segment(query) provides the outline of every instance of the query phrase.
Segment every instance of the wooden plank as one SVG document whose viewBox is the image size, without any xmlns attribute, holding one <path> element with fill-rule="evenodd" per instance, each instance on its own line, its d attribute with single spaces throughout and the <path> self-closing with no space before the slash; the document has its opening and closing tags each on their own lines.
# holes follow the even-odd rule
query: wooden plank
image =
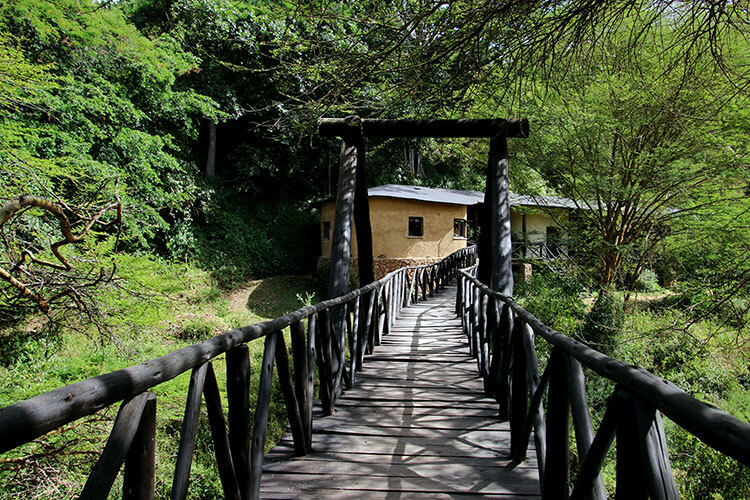
<svg viewBox="0 0 750 500">
<path fill-rule="evenodd" d="M 489 478 L 505 479 L 508 474 L 504 474 L 503 468 L 510 465 L 510 461 L 494 464 L 490 461 L 472 462 L 463 462 L 437 457 L 415 463 L 411 459 L 389 463 L 374 463 L 363 461 L 351 462 L 343 460 L 296 461 L 291 463 L 275 462 L 267 463 L 264 467 L 264 474 L 271 472 L 306 474 L 345 474 L 354 476 L 361 475 L 369 475 L 375 477 L 438 477 L 440 481 L 453 480 L 463 481 L 470 480 L 474 481 Z M 534 475 L 533 471 L 523 471 L 523 481 L 534 480 Z M 520 469 L 529 469 L 529 466 Z"/>
<path fill-rule="evenodd" d="M 374 500 L 385 499 L 392 499 L 395 493 L 391 491 L 354 490 L 321 489 L 312 493 L 295 493 L 295 498 L 302 500 L 316 500 L 320 498 L 343 500 L 359 500 L 366 498 Z M 529 495 L 515 495 L 517 494 L 502 495 L 475 493 L 464 494 L 456 493 L 445 494 L 432 492 L 428 493 L 409 492 L 407 498 L 414 500 L 426 499 L 427 500 L 454 500 L 471 499 L 475 500 L 488 499 L 517 500 L 528 500 Z M 273 499 L 289 499 L 289 494 L 282 492 L 268 492 L 264 494 L 264 498 Z"/>
<path fill-rule="evenodd" d="M 386 454 L 392 456 L 410 456 L 415 455 L 437 457 L 465 457 L 498 459 L 507 458 L 507 451 L 509 447 L 509 440 L 498 439 L 479 443 L 469 443 L 458 440 L 448 440 L 444 438 L 404 438 L 384 436 L 355 436 L 354 440 L 352 436 L 332 434 L 319 434 L 313 436 L 313 450 L 323 450 L 327 453 L 336 452 L 346 454 Z M 280 450 L 293 450 L 293 443 L 290 439 L 283 438 L 276 447 Z M 269 451 L 269 457 L 273 457 L 274 453 Z"/>
<path fill-rule="evenodd" d="M 315 427 L 315 433 L 345 435 L 429 438 L 439 439 L 453 436 L 460 430 L 462 439 L 469 441 L 487 439 L 507 441 L 510 431 L 508 427 L 499 422 L 493 424 L 484 419 L 463 419 L 455 417 L 448 419 L 444 419 L 436 425 L 430 426 L 411 425 L 411 422 L 403 423 L 397 421 L 392 425 L 386 425 L 386 422 L 360 422 L 354 423 L 350 421 L 347 426 L 342 426 L 342 420 L 328 419 L 323 419 Z"/>
<path fill-rule="evenodd" d="M 528 469 L 515 471 L 515 477 L 503 478 L 501 482 L 488 480 L 476 481 L 467 481 L 453 480 L 448 485 L 433 477 L 389 477 L 386 486 L 382 478 L 378 477 L 337 474 L 312 476 L 305 474 L 294 474 L 274 473 L 269 475 L 266 480 L 269 489 L 279 492 L 289 491 L 293 487 L 307 492 L 325 489 L 348 490 L 364 490 L 381 491 L 385 489 L 389 491 L 404 493 L 479 493 L 502 494 L 520 494 L 533 495 L 537 490 L 537 486 L 533 481 L 533 472 L 527 473 Z"/>
<path fill-rule="evenodd" d="M 305 464 L 309 464 L 315 468 L 317 461 L 354 464 L 381 465 L 405 465 L 418 466 L 429 465 L 433 466 L 440 465 L 460 465 L 474 469 L 495 469 L 512 468 L 514 464 L 508 457 L 486 458 L 448 456 L 450 457 L 414 455 L 405 457 L 373 453 L 344 454 L 331 451 L 314 452 L 302 458 L 294 456 L 292 451 L 286 454 L 286 449 L 279 448 L 271 452 L 268 456 L 284 457 L 266 461 L 263 468 L 272 467 L 282 471 L 286 464 L 293 470 L 298 467 L 303 469 Z M 514 466 L 518 468 L 536 468 L 536 464 L 530 459 Z"/>
<path fill-rule="evenodd" d="M 532 452 L 525 462 L 510 464 L 510 434 L 508 423 L 498 420 L 496 400 L 486 397 L 476 362 L 469 356 L 467 340 L 453 311 L 455 304 L 450 294 L 442 291 L 445 275 L 433 272 L 432 286 L 435 297 L 397 313 L 393 301 L 404 300 L 396 284 L 383 295 L 391 301 L 384 307 L 389 320 L 394 320 L 375 355 L 366 355 L 355 388 L 345 391 L 337 403 L 337 412 L 324 418 L 324 409 L 317 410 L 312 441 L 313 452 L 301 458 L 293 458 L 293 439 L 287 435 L 266 455 L 262 488 L 263 497 L 345 497 L 369 498 L 378 496 L 439 498 L 443 494 L 460 499 L 460 495 L 539 498 L 538 465 Z M 426 292 L 431 278 L 426 273 Z"/>
</svg>

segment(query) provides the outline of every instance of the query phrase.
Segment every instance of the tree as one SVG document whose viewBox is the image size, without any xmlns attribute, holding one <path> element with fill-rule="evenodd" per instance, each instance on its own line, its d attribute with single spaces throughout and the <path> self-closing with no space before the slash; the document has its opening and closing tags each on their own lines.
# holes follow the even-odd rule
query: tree
<svg viewBox="0 0 750 500">
<path fill-rule="evenodd" d="M 676 35 L 665 19 L 661 29 L 641 38 L 639 58 L 631 54 L 633 41 L 626 37 L 631 28 L 624 29 L 619 40 L 611 37 L 605 42 L 598 42 L 585 64 L 572 71 L 561 71 L 547 84 L 550 90 L 544 98 L 537 98 L 530 108 L 533 123 L 537 124 L 531 147 L 525 158 L 558 192 L 574 199 L 581 208 L 582 217 L 596 229 L 601 285 L 606 287 L 621 279 L 626 257 L 631 257 L 628 284 L 632 284 L 648 263 L 648 255 L 679 218 L 685 224 L 697 216 L 706 217 L 706 208 L 747 202 L 743 189 L 748 167 L 747 150 L 738 139 L 741 112 L 737 105 L 737 89 L 710 57 L 696 57 L 690 66 L 668 68 Z M 738 42 L 724 48 L 724 64 L 734 70 L 747 55 L 747 47 Z"/>
</svg>

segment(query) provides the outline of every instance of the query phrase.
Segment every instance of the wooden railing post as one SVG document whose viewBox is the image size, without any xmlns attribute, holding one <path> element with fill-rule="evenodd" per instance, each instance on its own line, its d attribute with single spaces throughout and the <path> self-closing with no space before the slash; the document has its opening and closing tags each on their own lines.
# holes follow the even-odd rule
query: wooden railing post
<svg viewBox="0 0 750 500">
<path fill-rule="evenodd" d="M 514 325 L 512 313 L 508 304 L 503 304 L 500 320 L 498 334 L 498 347 L 496 352 L 500 355 L 499 364 L 496 373 L 498 378 L 496 382 L 496 400 L 499 406 L 499 418 L 504 421 L 510 419 L 511 409 L 511 382 L 512 352 L 511 345 L 512 333 Z"/>
<path fill-rule="evenodd" d="M 250 472 L 250 423 L 249 402 L 250 380 L 249 349 L 245 343 L 227 351 L 226 357 L 227 385 L 228 415 L 229 439 L 232 454 L 232 458 L 238 481 L 242 499 L 247 500 L 251 495 Z"/>
<path fill-rule="evenodd" d="M 331 361 L 330 323 L 328 319 L 328 314 L 327 309 L 319 312 L 316 320 L 317 330 L 315 337 L 316 345 L 317 364 L 320 382 L 320 397 L 324 413 L 327 415 L 333 414 L 333 375 Z"/>
<path fill-rule="evenodd" d="M 529 385 L 524 340 L 524 322 L 516 317 L 511 335 L 511 384 L 510 401 L 511 453 L 527 443 L 520 443 L 524 424 L 528 410 Z"/>
<path fill-rule="evenodd" d="M 204 386 L 204 397 L 206 404 L 207 413 L 213 441 L 216 463 L 225 499 L 240 500 L 241 496 L 238 482 L 232 459 L 229 441 L 227 433 L 218 385 L 212 365 L 209 361 Z"/>
<path fill-rule="evenodd" d="M 131 444 L 125 460 L 123 486 L 123 500 L 150 500 L 154 499 L 155 475 L 155 449 L 156 427 L 156 395 L 147 391 L 145 404 L 142 412 L 138 429 Z"/>
<path fill-rule="evenodd" d="M 479 356 L 481 364 L 480 371 L 483 381 L 484 392 L 487 397 L 491 397 L 492 393 L 490 388 L 489 367 L 489 341 L 488 312 L 490 301 L 490 297 L 485 294 L 480 294 L 480 324 L 479 331 L 480 335 Z"/>
<path fill-rule="evenodd" d="M 309 399 L 307 387 L 309 374 L 312 368 L 308 363 L 308 347 L 305 340 L 305 328 L 301 320 L 290 325 L 290 334 L 291 339 L 294 371 L 294 390 L 300 415 L 303 431 L 305 448 L 308 453 L 310 451 L 311 437 L 311 412 L 312 402 L 307 400 Z M 312 321 L 313 315 L 309 321 Z"/>
<path fill-rule="evenodd" d="M 356 381 L 356 372 L 360 371 L 359 362 L 360 357 L 358 350 L 361 343 L 360 340 L 360 313 L 362 306 L 361 295 L 355 298 L 353 306 L 353 319 L 351 327 L 349 331 L 351 332 L 349 344 L 350 360 L 349 381 L 348 386 L 352 388 Z"/>
<path fill-rule="evenodd" d="M 374 322 L 373 320 L 375 315 L 377 304 L 377 288 L 373 288 L 369 293 L 369 297 L 367 301 L 367 307 L 362 334 L 360 337 L 360 346 L 358 351 L 360 359 L 358 365 L 361 369 L 363 365 L 365 352 L 372 353 L 371 339 L 373 339 Z"/>
<path fill-rule="evenodd" d="M 171 495 L 172 500 L 184 500 L 187 496 L 187 491 L 196 438 L 199 413 L 200 413 L 201 400 L 208 364 L 204 364 L 192 370 L 191 377 L 183 420 L 180 440 Z"/>
<path fill-rule="evenodd" d="M 623 409 L 619 414 L 617 424 L 617 456 L 616 471 L 617 475 L 616 494 L 618 498 L 628 498 L 675 499 L 679 497 L 669 462 L 666 440 L 659 416 L 651 407 L 629 393 L 624 389 L 620 389 Z"/>
<path fill-rule="evenodd" d="M 123 402 L 119 410 L 107 443 L 101 455 L 92 470 L 79 498 L 87 500 L 91 499 L 106 498 L 110 491 L 122 464 L 128 456 L 132 445 L 141 426 L 144 410 L 149 400 L 153 399 L 153 393 L 142 393 L 129 400 Z M 139 473 L 131 467 L 131 477 L 128 482 L 132 484 L 132 473 Z M 144 472 L 149 475 L 149 467 L 146 462 Z M 148 429 L 144 427 L 144 432 L 149 433 Z"/>
<path fill-rule="evenodd" d="M 582 461 L 570 500 L 581 500 L 593 497 L 597 489 L 596 484 L 600 477 L 601 468 L 615 435 L 619 415 L 622 410 L 622 399 L 619 393 L 619 388 L 616 388 L 608 403 L 598 430 L 585 457 Z"/>
<path fill-rule="evenodd" d="M 373 309 L 373 318 L 372 329 L 368 336 L 367 354 L 371 354 L 373 353 L 376 341 L 376 337 L 379 339 L 381 325 L 380 310 L 381 306 L 380 293 L 380 288 L 378 288 L 373 291 L 374 296 Z"/>
<path fill-rule="evenodd" d="M 543 486 L 542 490 L 544 499 L 554 499 L 565 498 L 570 494 L 569 453 L 569 436 L 570 404 L 568 394 L 568 362 L 564 353 L 556 348 L 552 348 L 548 362 L 550 366 L 550 378 L 548 394 L 548 406 L 546 426 L 546 459 Z"/>
<path fill-rule="evenodd" d="M 478 309 L 479 287 L 475 286 L 471 286 L 471 298 L 469 314 L 470 332 L 470 354 L 474 357 L 478 359 L 478 350 L 479 346 L 478 337 Z"/>
<path fill-rule="evenodd" d="M 287 351 L 283 334 L 280 331 L 277 335 L 275 350 L 275 356 L 276 366 L 279 382 L 284 399 L 287 412 L 288 421 L 292 432 L 294 447 L 296 456 L 304 456 L 307 452 L 305 441 L 305 434 L 303 428 L 303 423 L 294 384 L 291 373 Z"/>
<path fill-rule="evenodd" d="M 304 399 L 303 420 L 306 436 L 306 447 L 308 452 L 312 452 L 313 416 L 314 378 L 316 354 L 317 332 L 317 316 L 314 314 L 308 317 L 307 348 L 306 352 L 307 380 L 304 390 L 305 394 Z M 324 384 L 320 384 L 321 388 Z"/>
</svg>

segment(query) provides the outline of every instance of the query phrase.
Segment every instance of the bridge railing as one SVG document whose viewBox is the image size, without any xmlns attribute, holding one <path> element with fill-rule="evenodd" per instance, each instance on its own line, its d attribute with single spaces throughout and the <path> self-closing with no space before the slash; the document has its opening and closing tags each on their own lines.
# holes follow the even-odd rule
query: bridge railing
<svg viewBox="0 0 750 500">
<path fill-rule="evenodd" d="M 533 431 L 543 499 L 606 499 L 606 493 L 599 473 L 608 451 L 616 438 L 616 498 L 678 499 L 678 491 L 673 476 L 661 416 L 663 414 L 710 446 L 750 467 L 750 425 L 692 397 L 667 380 L 662 379 L 643 369 L 618 361 L 548 327 L 508 297 L 490 289 L 475 278 L 476 266 L 459 271 L 457 309 L 483 381 L 486 395 L 497 399 L 501 418 L 510 421 L 512 459 L 519 462 L 525 459 L 530 438 Z M 583 367 L 616 383 L 596 435 L 593 430 L 587 399 Z M 580 465 L 571 494 L 569 455 L 569 428 L 571 416 Z M 534 340 L 537 335 L 552 346 L 545 370 L 540 375 Z"/>
<path fill-rule="evenodd" d="M 434 264 L 399 269 L 378 280 L 342 296 L 300 309 L 276 319 L 236 329 L 137 365 L 71 384 L 0 409 L 0 454 L 120 401 L 119 411 L 103 451 L 84 485 L 80 498 L 106 498 L 124 462 L 123 499 L 150 499 L 154 498 L 156 414 L 156 395 L 149 389 L 191 371 L 171 494 L 172 499 L 186 499 L 202 399 L 205 403 L 216 456 L 216 461 L 225 497 L 233 499 L 258 498 L 263 454 L 270 407 L 273 370 L 275 364 L 297 455 L 303 455 L 311 451 L 315 367 L 318 368 L 319 392 L 324 412 L 331 415 L 342 385 L 352 386 L 364 360 L 364 354 L 372 352 L 383 334 L 387 333 L 403 307 L 416 300 L 429 296 L 462 268 L 474 262 L 476 253 L 473 246 L 459 251 Z M 264 337 L 264 349 L 253 426 L 250 421 L 250 371 L 248 342 Z M 226 353 L 226 387 L 228 404 L 226 421 L 212 360 Z M 283 331 L 289 327 L 293 357 L 290 362 Z M 347 343 L 350 355 L 348 367 L 344 356 Z"/>
</svg>

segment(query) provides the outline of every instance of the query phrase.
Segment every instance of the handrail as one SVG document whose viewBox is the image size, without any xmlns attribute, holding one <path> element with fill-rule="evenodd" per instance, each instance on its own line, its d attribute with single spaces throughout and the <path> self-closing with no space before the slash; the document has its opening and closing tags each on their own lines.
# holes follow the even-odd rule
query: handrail
<svg viewBox="0 0 750 500">
<path fill-rule="evenodd" d="M 498 399 L 501 415 L 510 418 L 513 458 L 524 459 L 532 426 L 535 430 L 535 438 L 544 498 L 568 498 L 567 430 L 569 414 L 572 408 L 575 433 L 582 467 L 571 498 L 605 498 L 599 475 L 601 464 L 616 432 L 618 439 L 618 492 L 648 491 L 652 498 L 676 498 L 677 490 L 672 477 L 659 411 L 710 446 L 750 467 L 750 424 L 734 417 L 694 398 L 670 382 L 648 372 L 605 355 L 545 325 L 509 297 L 491 289 L 464 269 L 459 271 L 457 310 L 485 381 L 486 392 Z M 592 431 L 581 367 L 587 368 L 618 384 L 596 437 Z M 549 362 L 541 378 L 538 373 L 534 342 L 535 334 L 553 346 Z M 546 388 L 548 392 L 546 427 L 543 416 L 542 395 Z M 642 477 L 629 486 L 624 485 L 642 473 Z"/>
<path fill-rule="evenodd" d="M 433 264 L 400 268 L 373 282 L 344 295 L 302 308 L 278 318 L 232 330 L 137 365 L 73 383 L 0 409 L 0 454 L 71 422 L 91 414 L 118 401 L 122 404 L 105 449 L 86 483 L 81 498 L 107 496 L 121 465 L 125 461 L 125 492 L 134 487 L 141 493 L 123 495 L 130 498 L 153 497 L 155 396 L 149 389 L 192 370 L 174 479 L 173 498 L 186 495 L 201 397 L 205 397 L 224 494 L 229 498 L 238 498 L 239 490 L 244 490 L 243 498 L 258 498 L 263 449 L 267 422 L 274 357 L 294 440 L 295 452 L 301 456 L 310 450 L 312 438 L 312 405 L 314 364 L 318 366 L 321 383 L 320 390 L 324 411 L 331 415 L 343 381 L 349 387 L 355 383 L 355 372 L 361 369 L 365 351 L 371 352 L 389 330 L 401 309 L 413 300 L 424 299 L 437 287 L 444 287 L 460 268 L 476 260 L 475 246 L 458 251 Z M 249 358 L 246 343 L 265 336 L 263 360 L 251 449 L 249 413 Z M 229 405 L 229 433 L 234 438 L 229 443 L 211 359 L 227 353 L 227 389 Z M 282 329 L 290 327 L 295 371 L 292 377 Z M 340 311 L 344 308 L 344 325 L 333 325 L 330 312 Z M 344 354 L 347 338 L 351 355 L 347 371 Z M 308 322 L 307 340 L 303 322 L 306 318 Z"/>
</svg>

